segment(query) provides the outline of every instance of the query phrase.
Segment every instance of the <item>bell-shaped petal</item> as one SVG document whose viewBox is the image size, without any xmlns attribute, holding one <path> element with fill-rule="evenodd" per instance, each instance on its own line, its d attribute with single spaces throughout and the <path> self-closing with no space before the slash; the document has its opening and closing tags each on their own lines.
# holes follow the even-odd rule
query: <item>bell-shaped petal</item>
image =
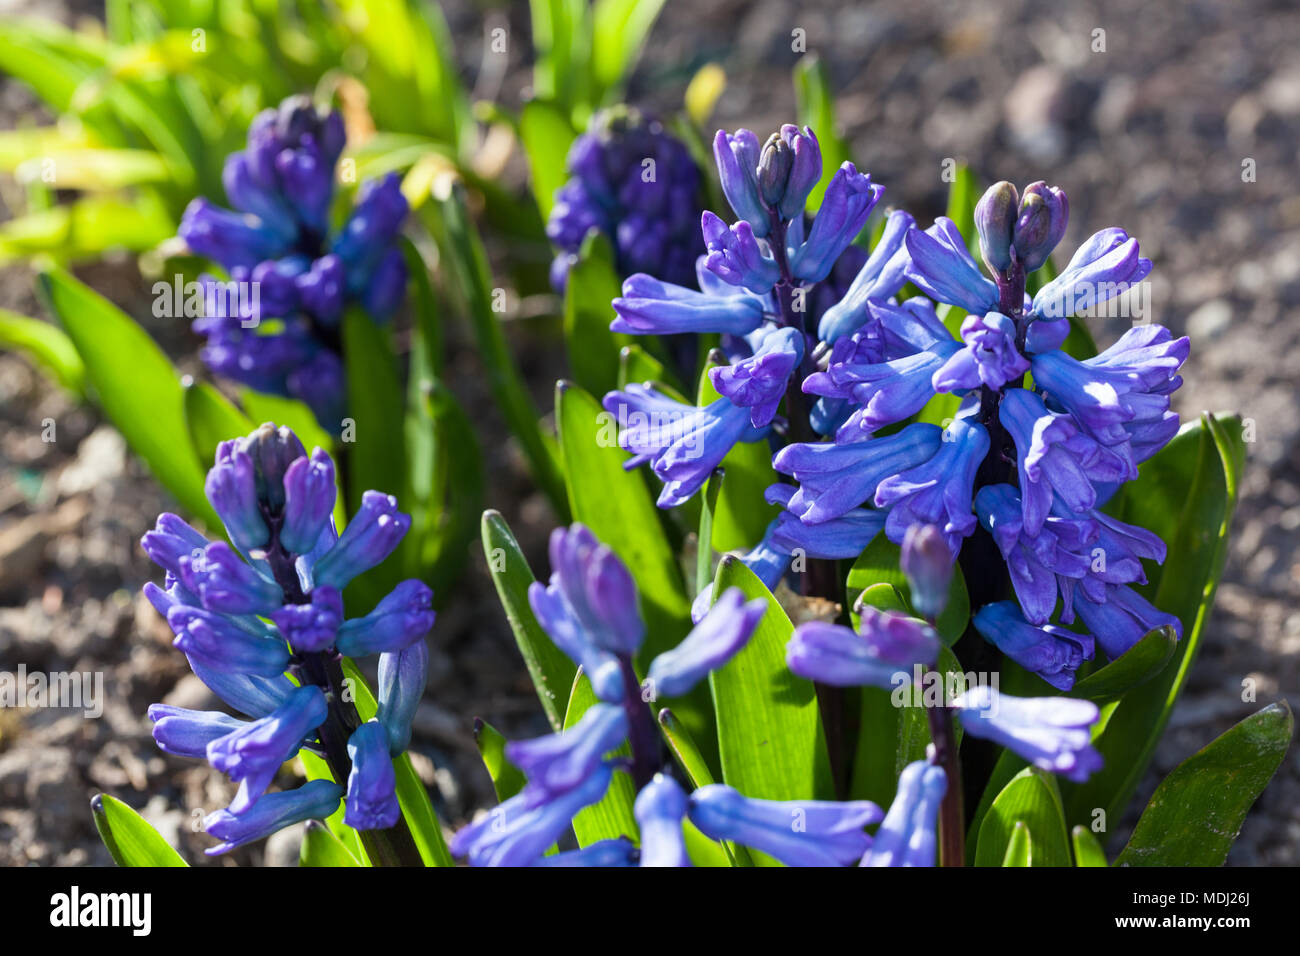
<svg viewBox="0 0 1300 956">
<path fill-rule="evenodd" d="M 317 561 L 311 572 L 316 586 L 326 585 L 341 589 L 355 577 L 382 562 L 394 551 L 410 527 L 411 517 L 397 510 L 398 504 L 396 497 L 375 491 L 367 491 L 363 493 L 361 506 L 351 519 L 333 547 Z"/>
<path fill-rule="evenodd" d="M 868 174 L 859 173 L 853 163 L 847 161 L 833 174 L 806 240 L 794 250 L 789 259 L 790 269 L 794 276 L 807 282 L 820 282 L 828 276 L 836 260 L 861 231 L 884 190 L 881 186 L 873 185 Z"/>
<path fill-rule="evenodd" d="M 1092 746 L 1090 728 L 1099 718 L 1099 709 L 1091 701 L 1059 697 L 1037 698 L 1019 698 L 1003 694 L 988 685 L 979 684 L 951 702 L 965 731 L 972 736 L 990 740 L 1010 750 L 1039 768 L 1059 774 L 1074 782 L 1083 782 L 1102 765 L 1102 758 Z"/>
<path fill-rule="evenodd" d="M 279 537 L 281 545 L 291 553 L 304 554 L 312 550 L 329 521 L 334 509 L 336 493 L 333 461 L 325 451 L 316 447 L 310 457 L 297 458 L 286 469 L 284 480 L 285 503 Z"/>
<path fill-rule="evenodd" d="M 767 609 L 767 600 L 759 598 L 746 602 L 740 588 L 730 588 L 719 597 L 707 614 L 677 646 L 656 656 L 648 669 L 645 684 L 653 693 L 654 698 L 683 696 L 711 672 L 720 668 L 744 647 Z"/>
<path fill-rule="evenodd" d="M 424 637 L 432 627 L 436 616 L 432 608 L 433 592 L 427 585 L 417 579 L 409 579 L 400 583 L 376 605 L 375 609 L 362 618 L 347 620 L 339 627 L 337 645 L 340 652 L 348 656 L 356 657 L 379 653 L 399 651 Z"/>
<path fill-rule="evenodd" d="M 854 332 L 869 320 L 868 301 L 885 302 L 895 295 L 906 282 L 906 273 L 909 257 L 904 244 L 905 235 L 914 225 L 914 219 L 906 212 L 895 210 L 888 215 L 884 230 L 869 257 L 842 297 L 822 314 L 818 326 L 818 337 L 823 341 L 834 343 L 841 338 Z"/>
<path fill-rule="evenodd" d="M 389 753 L 386 733 L 382 725 L 373 720 L 363 724 L 353 732 L 348 741 L 347 750 L 353 766 L 348 778 L 345 802 L 344 823 L 356 830 L 387 829 L 396 825 L 402 815 L 396 793 L 396 776 Z"/>
<path fill-rule="evenodd" d="M 264 793 L 283 763 L 295 755 L 304 741 L 327 719 L 328 707 L 324 694 L 315 685 L 304 685 L 295 689 L 276 711 L 209 743 L 207 747 L 207 757 L 212 766 L 241 785 L 229 808 L 235 814 L 243 813 Z"/>
<path fill-rule="evenodd" d="M 731 285 L 743 287 L 757 294 L 769 293 L 780 278 L 780 269 L 775 260 L 760 245 L 749 223 L 743 220 L 728 228 L 725 222 L 711 212 L 705 211 L 702 215 L 701 228 L 707 250 L 706 268 Z"/>
<path fill-rule="evenodd" d="M 563 793 L 578 786 L 601 767 L 605 755 L 620 746 L 627 737 L 628 723 L 624 709 L 616 704 L 598 703 L 589 708 L 577 723 L 560 732 L 525 741 L 512 741 L 506 744 L 506 757 L 528 777 L 529 786 L 555 794 Z"/>
<path fill-rule="evenodd" d="M 724 294 L 703 292 L 659 280 L 644 274 L 634 274 L 624 281 L 622 296 L 613 300 L 612 305 L 617 315 L 610 325 L 610 331 L 627 334 L 721 333 L 745 335 L 757 329 L 764 320 L 765 306 L 762 297 L 728 286 L 731 292 Z"/>
<path fill-rule="evenodd" d="M 194 710 L 162 704 L 152 704 L 148 709 L 148 718 L 153 723 L 152 734 L 157 744 L 164 752 L 178 756 L 197 758 L 206 758 L 207 744 L 245 726 L 245 722 L 221 712 Z"/>
<path fill-rule="evenodd" d="M 1094 640 L 1090 635 L 1077 633 L 1053 624 L 1034 625 L 1028 622 L 1013 602 L 1004 601 L 985 605 L 974 616 L 973 623 L 982 636 L 997 647 L 1009 658 L 1027 670 L 1038 675 L 1058 690 L 1068 691 L 1074 686 L 1076 671 L 1084 661 L 1094 659 Z"/>
<path fill-rule="evenodd" d="M 199 660 L 213 669 L 232 674 L 245 674 L 271 678 L 281 674 L 289 663 L 289 650 L 271 628 L 262 626 L 260 634 L 251 626 L 247 627 L 227 616 L 189 606 L 175 605 L 167 614 L 168 623 L 175 635 L 174 645 L 191 658 Z"/>
<path fill-rule="evenodd" d="M 286 642 L 297 652 L 313 652 L 325 650 L 335 645 L 344 619 L 343 597 L 335 587 L 319 586 L 311 590 L 309 603 L 285 605 L 270 615 Z"/>
<path fill-rule="evenodd" d="M 1081 592 L 1075 592 L 1073 605 L 1079 616 L 1092 633 L 1109 659 L 1116 660 L 1153 629 L 1166 626 L 1172 628 L 1180 639 L 1184 633 L 1182 623 L 1176 616 L 1161 611 L 1127 585 L 1111 585 L 1106 587 L 1105 601 L 1094 602 Z"/>
<path fill-rule="evenodd" d="M 400 651 L 381 654 L 379 659 L 377 688 L 378 706 L 376 718 L 385 728 L 390 755 L 396 756 L 405 751 L 410 743 L 412 722 L 426 686 L 429 654 L 426 642 L 416 641 Z"/>
<path fill-rule="evenodd" d="M 1143 280 L 1151 272 L 1152 262 L 1140 255 L 1138 242 L 1121 229 L 1112 227 L 1097 232 L 1080 246 L 1061 274 L 1043 286 L 1033 298 L 1032 315 L 1051 320 L 1067 318 L 1125 292 Z"/>
<path fill-rule="evenodd" d="M 947 777 L 942 767 L 931 765 L 924 761 L 916 761 L 905 767 L 899 777 L 896 795 L 860 865 L 879 867 L 931 867 L 935 865 L 937 845 L 937 821 L 940 807 L 947 788 Z"/>
<path fill-rule="evenodd" d="M 181 556 L 178 562 L 180 570 L 179 576 L 186 587 L 198 595 L 204 607 L 212 611 L 234 614 L 255 614 L 268 615 L 280 606 L 283 600 L 283 593 L 279 585 L 260 574 L 223 541 L 210 543 L 205 549 Z"/>
<path fill-rule="evenodd" d="M 963 320 L 960 334 L 966 346 L 953 354 L 933 376 L 932 383 L 935 390 L 941 392 L 968 391 L 982 385 L 997 391 L 1008 383 L 1018 379 L 1029 369 L 1030 363 L 1016 348 L 1016 328 L 1013 320 L 998 312 L 989 312 L 982 316 L 970 315 Z"/>
<path fill-rule="evenodd" d="M 912 681 L 914 667 L 934 664 L 941 643 L 932 628 L 922 622 L 899 613 L 862 606 L 859 631 L 821 621 L 807 622 L 796 627 L 786 649 L 786 662 L 794 673 L 812 680 L 835 686 L 870 686 L 892 690 L 904 682 Z"/>
<path fill-rule="evenodd" d="M 671 776 L 658 774 L 639 791 L 634 804 L 634 815 L 640 831 L 641 842 L 640 867 L 688 867 L 692 865 L 686 849 L 682 825 L 687 813 L 689 799 L 681 787 Z"/>
<path fill-rule="evenodd" d="M 709 376 L 714 388 L 734 405 L 750 409 L 750 422 L 756 428 L 763 428 L 771 422 L 784 396 L 791 376 L 803 358 L 804 344 L 802 333 L 793 328 L 781 328 L 766 335 L 753 355 L 731 364 L 710 369 Z"/>
<path fill-rule="evenodd" d="M 997 308 L 999 297 L 996 285 L 982 274 L 967 248 L 965 240 L 951 218 L 939 217 L 929 229 L 923 231 L 917 228 L 909 229 L 904 240 L 910 259 L 907 275 L 910 281 L 925 294 L 937 302 L 955 305 L 972 314 L 981 315 Z"/>
<path fill-rule="evenodd" d="M 224 808 L 208 815 L 203 822 L 205 832 L 221 840 L 222 844 L 204 851 L 208 855 L 218 855 L 241 845 L 261 839 L 285 828 L 308 819 L 325 819 L 332 815 L 343 796 L 343 788 L 329 780 L 313 780 L 294 790 L 265 795 L 243 813 Z"/>
</svg>

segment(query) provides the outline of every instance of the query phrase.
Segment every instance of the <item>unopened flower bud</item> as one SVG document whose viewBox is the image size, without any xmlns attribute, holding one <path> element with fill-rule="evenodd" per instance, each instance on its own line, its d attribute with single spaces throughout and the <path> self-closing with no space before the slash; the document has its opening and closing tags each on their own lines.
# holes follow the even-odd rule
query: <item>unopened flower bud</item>
<svg viewBox="0 0 1300 956">
<path fill-rule="evenodd" d="M 1012 239 L 1016 254 L 1026 273 L 1033 272 L 1042 266 L 1063 236 L 1068 222 L 1068 201 L 1063 191 L 1040 181 L 1027 186 L 1022 197 L 1014 227 Z"/>
<path fill-rule="evenodd" d="M 1019 202 L 1019 196 L 1014 185 L 1006 181 L 1001 181 L 990 187 L 977 203 L 974 215 L 982 257 L 990 270 L 996 273 L 1004 272 L 1011 266 L 1011 246 Z"/>
<path fill-rule="evenodd" d="M 917 613 L 930 620 L 935 619 L 946 607 L 953 570 L 953 556 L 943 532 L 937 526 L 926 524 L 914 524 L 907 529 L 902 546 L 901 566 L 910 584 L 912 605 Z"/>
<path fill-rule="evenodd" d="M 778 206 L 784 196 L 787 184 L 794 161 L 794 154 L 790 146 L 782 137 L 780 133 L 773 133 L 764 145 L 757 171 L 757 178 L 760 194 L 765 202 L 770 206 Z"/>
</svg>

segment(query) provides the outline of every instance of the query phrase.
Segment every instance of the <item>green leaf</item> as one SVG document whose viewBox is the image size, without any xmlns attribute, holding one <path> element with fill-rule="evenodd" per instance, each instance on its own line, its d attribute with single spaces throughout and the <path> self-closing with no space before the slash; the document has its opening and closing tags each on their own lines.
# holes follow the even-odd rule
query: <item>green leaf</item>
<svg viewBox="0 0 1300 956">
<path fill-rule="evenodd" d="M 1077 682 L 1070 692 L 1070 696 L 1086 698 L 1097 701 L 1120 697 L 1130 690 L 1150 680 L 1161 672 L 1177 650 L 1177 635 L 1171 627 L 1161 627 L 1151 632 L 1118 659 L 1107 664 Z"/>
<path fill-rule="evenodd" d="M 664 737 L 686 776 L 691 790 L 716 782 L 703 755 L 689 733 L 669 708 L 663 708 L 658 714 L 658 722 Z M 753 862 L 745 848 L 734 843 L 711 841 L 685 820 L 688 849 L 696 865 L 714 865 L 712 851 L 720 846 L 726 858 L 726 866 L 752 866 Z"/>
<path fill-rule="evenodd" d="M 217 445 L 223 441 L 248 435 L 257 427 L 232 403 L 210 384 L 200 381 L 183 381 L 185 418 L 190 442 L 196 456 L 201 463 L 214 462 Z"/>
<path fill-rule="evenodd" d="M 664 6 L 665 0 L 596 0 L 593 8 L 591 66 L 596 96 L 610 90 L 618 90 L 634 67 L 656 19 Z"/>
<path fill-rule="evenodd" d="M 188 433 L 181 382 L 175 368 L 146 332 L 124 313 L 63 270 L 53 268 L 38 275 L 38 290 L 49 309 L 57 316 L 85 364 L 87 382 L 93 388 L 98 404 L 157 478 L 188 511 L 213 529 L 221 526 L 203 491 L 205 472 L 189 443 L 180 437 Z"/>
<path fill-rule="evenodd" d="M 104 844 L 115 862 L 121 867 L 184 867 L 188 865 L 172 847 L 133 809 L 121 801 L 107 794 L 97 794 L 90 802 L 95 825 Z"/>
<path fill-rule="evenodd" d="M 799 59 L 794 72 L 794 82 L 799 123 L 810 127 L 817 137 L 822 156 L 823 177 L 810 194 L 807 207 L 810 212 L 815 212 L 819 207 L 834 172 L 847 160 L 851 159 L 850 151 L 836 119 L 832 84 L 826 65 L 814 55 L 803 55 Z"/>
<path fill-rule="evenodd" d="M 856 602 L 860 593 L 873 585 L 886 583 L 896 587 L 906 604 L 905 609 L 911 614 L 910 585 L 900 568 L 901 548 L 879 533 L 855 561 L 846 580 L 847 598 L 851 605 Z M 936 629 L 945 644 L 952 646 L 965 632 L 970 616 L 970 601 L 961 570 L 955 566 L 951 583 L 947 605 L 936 621 Z"/>
<path fill-rule="evenodd" d="M 337 449 L 335 439 L 319 425 L 310 409 L 303 403 L 295 399 L 258 392 L 251 389 L 241 389 L 239 395 L 240 403 L 249 418 L 256 425 L 268 422 L 289 427 L 299 438 L 307 450 L 319 447 L 333 455 Z"/>
<path fill-rule="evenodd" d="M 502 606 L 543 708 L 554 730 L 563 728 L 564 709 L 575 678 L 576 666 L 554 643 L 538 624 L 529 603 L 527 593 L 535 579 L 519 546 L 503 517 L 497 511 L 485 511 L 482 518 L 482 543 L 489 570 Z"/>
<path fill-rule="evenodd" d="M 723 781 L 751 798 L 779 800 L 831 799 L 833 790 L 828 753 L 813 683 L 793 674 L 785 664 L 785 649 L 794 628 L 788 616 L 767 588 L 739 559 L 727 555 L 720 564 L 713 592 L 718 597 L 731 587 L 739 587 L 747 599 L 766 599 L 768 608 L 745 647 L 709 678 L 713 690 Z"/>
<path fill-rule="evenodd" d="M 549 217 L 554 203 L 554 194 L 568 179 L 566 164 L 568 151 L 577 134 L 563 109 L 546 100 L 534 100 L 525 104 L 520 114 L 519 125 L 520 135 L 532 174 L 532 191 L 543 219 Z"/>
<path fill-rule="evenodd" d="M 613 299 L 621 295 L 621 285 L 615 266 L 613 249 L 604 234 L 593 231 L 584 241 L 577 260 L 569 271 L 564 299 L 564 335 L 569 367 L 576 382 L 594 395 L 601 396 L 617 387 L 621 349 L 631 337 L 610 332 Z"/>
<path fill-rule="evenodd" d="M 714 516 L 717 508 L 718 497 L 725 479 L 725 472 L 720 468 L 714 470 L 704 488 L 701 503 L 699 529 L 697 537 L 696 576 L 695 584 L 696 594 L 703 592 L 712 582 L 714 571 L 713 564 L 714 550 L 711 543 L 713 539 Z"/>
<path fill-rule="evenodd" d="M 0 307 L 0 346 L 20 352 L 47 375 L 78 398 L 84 395 L 86 368 L 70 338 L 58 327 L 48 322 L 24 316 Z"/>
<path fill-rule="evenodd" d="M 946 214 L 956 225 L 971 248 L 972 253 L 978 256 L 978 239 L 974 222 L 974 209 L 980 197 L 978 184 L 975 175 L 966 163 L 959 163 L 956 168 L 954 178 L 950 184 Z"/>
<path fill-rule="evenodd" d="M 1118 866 L 1222 866 L 1249 810 L 1276 772 L 1288 750 L 1294 730 L 1294 717 L 1288 704 L 1284 701 L 1271 705 L 1246 718 L 1176 768 L 1160 783 L 1138 822 L 1127 846 L 1116 860 Z"/>
<path fill-rule="evenodd" d="M 1023 821 L 1016 821 L 1013 828 L 1011 838 L 1008 844 L 1006 853 L 1002 862 L 1002 867 L 1029 867 L 1033 866 L 1032 842 L 1027 824 Z"/>
<path fill-rule="evenodd" d="M 1038 768 L 1030 767 L 1018 774 L 995 799 L 980 828 L 975 860 L 976 866 L 999 866 L 1007 855 L 1016 822 L 1023 822 L 1029 831 L 1034 849 L 1033 866 L 1069 866 L 1071 862 L 1068 840 L 1060 798 L 1054 777 Z"/>
<path fill-rule="evenodd" d="M 600 801 L 579 811 L 573 819 L 573 828 L 579 847 L 585 847 L 600 840 L 627 836 L 636 840 L 639 833 L 633 810 L 636 793 L 631 778 L 627 773 L 615 772 L 608 790 Z M 566 730 L 578 722 L 590 707 L 598 702 L 585 674 L 579 672 L 573 686 L 564 720 Z M 614 756 L 631 756 L 630 747 L 626 741 L 614 752 Z"/>
<path fill-rule="evenodd" d="M 299 865 L 303 867 L 358 867 L 362 865 L 340 840 L 329 829 L 326 825 L 317 820 L 307 820 L 303 839 L 300 849 Z"/>
<path fill-rule="evenodd" d="M 1151 572 L 1147 595 L 1158 608 L 1180 618 L 1185 632 L 1170 662 L 1158 675 L 1121 699 L 1095 743 L 1106 763 L 1087 783 L 1063 786 L 1068 821 L 1089 824 L 1096 809 L 1104 809 L 1107 820 L 1117 821 L 1152 756 L 1185 681 L 1200 643 L 1226 556 L 1228 529 L 1235 506 L 1244 450 L 1239 419 L 1219 421 L 1207 413 L 1159 454 L 1141 466 L 1139 478 L 1127 486 L 1116 509 L 1160 536 L 1168 545 L 1168 559 L 1158 575 Z"/>
<path fill-rule="evenodd" d="M 555 447 L 539 426 L 539 415 L 508 347 L 502 327 L 493 308 L 493 285 L 486 256 L 477 232 L 469 220 L 462 184 L 449 182 L 424 209 L 433 209 L 436 215 L 430 224 L 438 239 L 440 249 L 467 311 L 486 373 L 488 387 L 529 462 L 535 479 L 548 496 L 561 524 L 568 522 L 567 502 Z"/>
<path fill-rule="evenodd" d="M 1075 857 L 1075 865 L 1079 867 L 1107 867 L 1108 865 L 1103 849 L 1094 834 L 1086 826 L 1078 825 L 1072 829 L 1072 840 Z"/>
<path fill-rule="evenodd" d="M 539 98 L 553 100 L 568 110 L 584 113 L 589 112 L 592 44 L 591 15 L 586 0 L 530 0 L 531 20 L 535 60 L 533 89 Z"/>
<path fill-rule="evenodd" d="M 491 777 L 498 802 L 504 802 L 522 790 L 526 783 L 525 775 L 505 756 L 506 738 L 487 722 L 477 718 L 474 722 L 474 737 L 485 767 Z"/>
<path fill-rule="evenodd" d="M 389 333 L 361 309 L 351 309 L 344 316 L 342 333 L 348 384 L 348 416 L 354 420 L 349 451 L 349 512 L 355 514 L 364 490 L 376 490 L 399 496 L 405 491 L 402 478 L 406 473 L 404 437 L 403 433 L 404 403 Z M 339 422 L 341 430 L 349 423 Z"/>
</svg>

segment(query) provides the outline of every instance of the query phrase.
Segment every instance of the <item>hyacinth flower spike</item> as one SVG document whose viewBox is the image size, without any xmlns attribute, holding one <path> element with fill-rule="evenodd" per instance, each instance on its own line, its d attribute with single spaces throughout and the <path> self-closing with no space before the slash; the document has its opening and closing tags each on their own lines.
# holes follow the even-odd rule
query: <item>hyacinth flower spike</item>
<svg viewBox="0 0 1300 956">
<path fill-rule="evenodd" d="M 409 523 L 388 496 L 370 493 L 341 536 L 335 532 L 333 462 L 318 448 L 310 457 L 292 431 L 266 424 L 247 437 L 221 443 L 206 483 L 208 496 L 235 547 L 209 541 L 174 515 L 164 515 L 142 541 L 145 552 L 167 572 L 166 590 L 147 584 L 146 595 L 167 619 L 198 677 L 229 705 L 252 720 L 155 704 L 149 711 L 158 745 L 168 752 L 205 759 L 241 786 L 229 807 L 207 817 L 204 828 L 223 842 L 207 852 L 221 853 L 303 819 L 328 817 L 344 800 L 346 822 L 359 832 L 372 863 L 420 865 L 420 856 L 399 812 L 392 758 L 406 748 L 415 707 L 424 686 L 427 651 L 423 637 L 433 625 L 432 594 L 420 581 L 403 581 L 366 616 L 347 619 L 340 587 L 391 554 Z M 363 724 L 344 688 L 341 654 L 381 655 L 378 719 Z M 290 792 L 268 792 L 281 766 L 305 747 L 325 756 L 336 782 L 317 780 Z"/>
</svg>

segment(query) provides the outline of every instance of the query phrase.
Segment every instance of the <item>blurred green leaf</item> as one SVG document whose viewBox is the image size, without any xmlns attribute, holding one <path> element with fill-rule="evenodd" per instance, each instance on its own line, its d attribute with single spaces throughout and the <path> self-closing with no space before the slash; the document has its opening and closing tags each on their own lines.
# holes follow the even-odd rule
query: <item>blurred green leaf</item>
<svg viewBox="0 0 1300 956">
<path fill-rule="evenodd" d="M 97 794 L 91 801 L 92 815 L 101 839 L 118 866 L 127 867 L 184 867 L 188 865 L 157 831 L 134 810 L 123 802 L 107 794 Z"/>
<path fill-rule="evenodd" d="M 568 179 L 566 163 L 568 151 L 577 134 L 564 110 L 553 103 L 543 100 L 533 100 L 522 107 L 519 123 L 521 140 L 531 169 L 533 194 L 543 218 L 549 217 L 553 206 L 555 193 Z"/>
<path fill-rule="evenodd" d="M 48 322 L 24 316 L 0 307 L 0 346 L 20 352 L 49 377 L 77 397 L 84 397 L 86 368 L 71 339 L 58 327 Z"/>
<path fill-rule="evenodd" d="M 665 0 L 595 0 L 592 15 L 592 71 L 596 98 L 600 97 L 607 91 L 619 89 L 635 66 L 655 21 L 664 5 Z"/>
<path fill-rule="evenodd" d="M 565 706 L 574 682 L 576 667 L 540 627 L 529 604 L 527 591 L 535 579 L 518 544 L 502 516 L 497 511 L 485 511 L 482 518 L 482 543 L 489 570 L 502 606 L 543 708 L 553 728 L 558 731 L 562 728 Z"/>
<path fill-rule="evenodd" d="M 506 738 L 488 723 L 476 718 L 474 724 L 474 737 L 486 770 L 491 778 L 498 801 L 503 803 L 518 793 L 526 785 L 526 779 L 521 771 L 509 761 L 505 754 Z"/>
<path fill-rule="evenodd" d="M 577 260 L 569 271 L 564 299 L 564 335 L 569 367 L 576 382 L 593 395 L 601 396 L 617 388 L 621 348 L 628 344 L 629 336 L 617 335 L 609 330 L 613 313 L 611 301 L 621 295 L 621 286 L 615 266 L 613 249 L 604 235 L 594 231 L 584 241 Z"/>
<path fill-rule="evenodd" d="M 174 234 L 175 223 L 158 202 L 146 195 L 130 201 L 111 195 L 88 195 L 49 209 L 32 212 L 0 224 L 0 263 L 46 253 L 62 262 L 93 258 L 115 249 L 137 252 L 148 250 Z"/>
<path fill-rule="evenodd" d="M 708 125 L 717 101 L 726 89 L 726 72 L 719 64 L 710 62 L 701 67 L 695 74 L 688 85 L 684 97 L 684 105 L 691 123 L 702 128 Z"/>
<path fill-rule="evenodd" d="M 1246 718 L 1176 768 L 1159 785 L 1138 822 L 1129 842 L 1115 863 L 1120 866 L 1222 866 L 1250 808 L 1273 777 L 1289 749 L 1294 729 L 1294 717 L 1288 704 L 1284 701 L 1271 705 Z"/>
<path fill-rule="evenodd" d="M 815 55 L 803 55 L 799 59 L 794 71 L 794 82 L 799 123 L 811 128 L 817 137 L 822 157 L 823 177 L 810 194 L 807 207 L 810 212 L 818 210 L 833 174 L 845 161 L 853 159 L 835 116 L 834 95 L 828 69 Z"/>
<path fill-rule="evenodd" d="M 44 302 L 64 327 L 86 366 L 86 377 L 101 408 L 162 484 L 195 516 L 212 528 L 222 527 L 204 494 L 204 471 L 188 441 L 178 440 L 187 433 L 182 386 L 174 366 L 143 329 L 119 309 L 61 269 L 52 268 L 38 275 L 37 288 Z"/>
<path fill-rule="evenodd" d="M 183 384 L 184 394 L 184 410 L 189 440 L 198 461 L 206 466 L 215 460 L 216 448 L 220 442 L 248 435 L 257 426 L 232 403 L 210 384 L 200 381 L 191 381 Z"/>
</svg>

